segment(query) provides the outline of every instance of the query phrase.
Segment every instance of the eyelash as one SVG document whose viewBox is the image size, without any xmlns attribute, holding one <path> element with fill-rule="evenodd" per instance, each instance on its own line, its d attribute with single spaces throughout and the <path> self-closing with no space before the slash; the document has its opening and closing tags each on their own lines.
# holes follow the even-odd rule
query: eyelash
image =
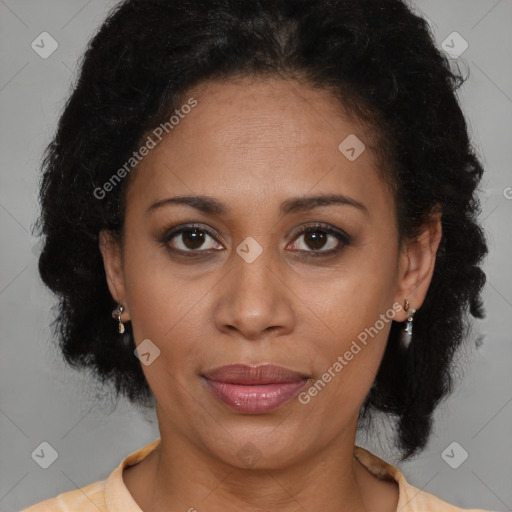
<svg viewBox="0 0 512 512">
<path fill-rule="evenodd" d="M 326 234 L 334 236 L 340 243 L 336 248 L 325 251 L 320 250 L 316 251 L 312 250 L 308 251 L 299 250 L 295 252 L 305 253 L 307 257 L 325 257 L 334 255 L 342 248 L 351 244 L 351 237 L 341 230 L 335 229 L 326 224 L 320 223 L 313 224 L 301 227 L 294 237 L 292 242 L 295 242 L 299 237 L 305 233 L 320 231 Z M 169 243 L 175 236 L 194 229 L 198 229 L 206 233 L 218 242 L 221 237 L 218 232 L 201 224 L 187 224 L 189 225 L 178 226 L 168 231 L 160 238 L 159 243 L 167 249 L 180 254 L 187 254 L 187 257 L 193 257 L 202 256 L 211 252 L 216 252 L 218 249 L 200 250 L 193 250 L 185 251 L 169 247 Z"/>
</svg>

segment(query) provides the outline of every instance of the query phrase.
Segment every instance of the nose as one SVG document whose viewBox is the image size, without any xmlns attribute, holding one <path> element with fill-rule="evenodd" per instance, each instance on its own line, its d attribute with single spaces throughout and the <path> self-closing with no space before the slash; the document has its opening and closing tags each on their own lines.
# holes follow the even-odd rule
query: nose
<svg viewBox="0 0 512 512">
<path fill-rule="evenodd" d="M 219 331 L 233 335 L 237 333 L 240 338 L 255 341 L 266 338 L 270 335 L 277 336 L 288 334 L 293 330 L 294 316 L 291 300 L 293 295 L 287 285 L 276 261 L 272 261 L 271 251 L 264 249 L 260 256 L 250 264 L 237 254 L 233 254 L 234 266 L 216 288 L 217 293 L 215 310 L 214 314 L 216 327 Z"/>
</svg>

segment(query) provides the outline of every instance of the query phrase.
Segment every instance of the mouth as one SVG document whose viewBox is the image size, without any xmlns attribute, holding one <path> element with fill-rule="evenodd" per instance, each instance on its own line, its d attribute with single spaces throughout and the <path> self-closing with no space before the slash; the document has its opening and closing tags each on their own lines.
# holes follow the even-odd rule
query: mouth
<svg viewBox="0 0 512 512">
<path fill-rule="evenodd" d="M 202 376 L 215 396 L 236 412 L 248 414 L 263 414 L 279 407 L 297 395 L 306 384 L 309 378 L 303 374 L 281 366 L 266 364 L 255 366 L 240 364 L 236 364 L 219 367 L 204 373 Z"/>
</svg>

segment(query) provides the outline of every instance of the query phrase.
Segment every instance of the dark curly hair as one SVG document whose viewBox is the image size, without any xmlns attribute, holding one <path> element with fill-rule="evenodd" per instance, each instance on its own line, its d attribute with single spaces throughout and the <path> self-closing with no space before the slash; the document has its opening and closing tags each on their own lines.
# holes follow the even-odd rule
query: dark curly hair
<svg viewBox="0 0 512 512">
<path fill-rule="evenodd" d="M 133 153 L 147 134 L 179 107 L 190 88 L 205 81 L 249 77 L 293 78 L 320 89 L 334 91 L 342 108 L 373 127 L 379 140 L 376 150 L 385 164 L 385 172 L 396 198 L 399 241 L 415 236 L 440 206 L 443 233 L 429 290 L 423 305 L 415 316 L 413 340 L 408 349 L 399 341 L 404 324 L 393 322 L 386 350 L 373 386 L 361 408 L 360 421 L 366 421 L 375 410 L 397 417 L 397 445 L 404 460 L 425 447 L 432 427 L 433 410 L 453 388 L 454 353 L 466 337 L 470 316 L 483 318 L 481 291 L 486 277 L 479 265 L 487 252 L 486 238 L 476 219 L 481 209 L 476 195 L 483 169 L 468 137 L 467 126 L 455 93 L 465 80 L 437 48 L 426 22 L 399 0 L 125 0 L 115 7 L 90 43 L 82 60 L 78 81 L 59 120 L 56 136 L 45 152 L 40 193 L 42 212 L 37 224 L 45 239 L 38 266 L 43 281 L 59 298 L 54 326 L 65 361 L 77 368 L 86 368 L 134 404 L 145 405 L 153 398 L 137 357 L 130 323 L 123 337 L 116 333 L 110 313 L 115 304 L 108 290 L 99 244 L 99 231 L 105 228 L 122 237 L 125 193 L 132 174 L 100 200 L 93 191 L 103 186 Z"/>
</svg>

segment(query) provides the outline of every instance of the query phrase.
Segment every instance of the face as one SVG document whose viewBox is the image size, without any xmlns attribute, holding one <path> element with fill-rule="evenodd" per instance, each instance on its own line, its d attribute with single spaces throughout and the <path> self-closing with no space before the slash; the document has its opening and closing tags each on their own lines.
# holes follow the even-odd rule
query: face
<svg viewBox="0 0 512 512">
<path fill-rule="evenodd" d="M 120 249 L 106 243 L 102 248 L 111 294 L 126 307 L 122 320 L 131 321 L 136 344 L 143 342 L 149 363 L 141 366 L 157 401 L 161 434 L 179 439 L 181 443 L 230 464 L 244 467 L 243 454 L 249 450 L 257 454 L 259 467 L 279 467 L 320 452 L 353 435 L 361 405 L 372 384 L 382 358 L 392 320 L 403 321 L 407 314 L 396 304 L 407 298 L 417 309 L 428 287 L 435 238 L 430 233 L 424 246 L 399 249 L 394 197 L 382 177 L 366 131 L 357 121 L 341 115 L 337 101 L 326 92 L 283 80 L 240 81 L 202 84 L 188 93 L 198 103 L 140 163 L 127 191 L 124 240 Z M 339 150 L 339 144 L 352 134 L 367 146 L 360 156 L 357 140 Z M 236 365 L 266 366 L 268 370 L 242 371 L 237 366 L 214 372 L 221 366 Z M 273 370 L 270 365 L 285 367 L 286 371 Z"/>
</svg>

